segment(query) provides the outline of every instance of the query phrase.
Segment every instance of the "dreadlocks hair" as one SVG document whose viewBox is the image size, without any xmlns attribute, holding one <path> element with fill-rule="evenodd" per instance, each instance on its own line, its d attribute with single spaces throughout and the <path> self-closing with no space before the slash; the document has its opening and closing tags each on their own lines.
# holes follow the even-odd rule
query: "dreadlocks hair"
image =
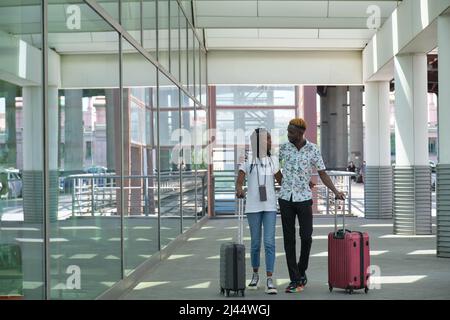
<svg viewBox="0 0 450 320">
<path fill-rule="evenodd" d="M 257 128 L 255 130 L 250 137 L 250 140 L 252 148 L 253 154 L 253 158 L 252 163 L 250 167 L 250 173 L 252 172 L 253 168 L 256 164 L 256 159 L 260 159 L 262 155 L 261 152 L 260 147 L 260 143 L 261 139 L 265 134 L 266 138 L 269 134 L 267 130 L 263 128 Z M 266 154 L 270 159 L 271 155 L 270 150 L 266 150 Z M 255 154 L 255 149 L 256 151 L 256 157 Z"/>
</svg>

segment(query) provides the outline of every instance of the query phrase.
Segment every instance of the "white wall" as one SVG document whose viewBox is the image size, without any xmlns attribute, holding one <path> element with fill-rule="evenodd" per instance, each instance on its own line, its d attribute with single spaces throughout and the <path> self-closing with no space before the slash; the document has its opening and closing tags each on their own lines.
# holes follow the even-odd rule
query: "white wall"
<svg viewBox="0 0 450 320">
<path fill-rule="evenodd" d="M 362 85 L 362 56 L 360 51 L 296 51 L 292 52 L 274 51 L 208 51 L 208 84 L 294 84 L 317 85 Z"/>
</svg>

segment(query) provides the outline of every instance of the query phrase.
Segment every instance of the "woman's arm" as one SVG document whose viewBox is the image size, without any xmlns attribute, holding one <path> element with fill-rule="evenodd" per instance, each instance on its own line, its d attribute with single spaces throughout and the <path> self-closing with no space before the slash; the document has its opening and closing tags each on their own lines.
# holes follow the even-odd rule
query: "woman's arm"
<svg viewBox="0 0 450 320">
<path fill-rule="evenodd" d="M 243 190 L 243 187 L 245 179 L 245 173 L 241 170 L 239 170 L 239 171 L 236 183 L 236 196 L 239 198 L 244 198 L 245 196 L 245 194 Z"/>
</svg>

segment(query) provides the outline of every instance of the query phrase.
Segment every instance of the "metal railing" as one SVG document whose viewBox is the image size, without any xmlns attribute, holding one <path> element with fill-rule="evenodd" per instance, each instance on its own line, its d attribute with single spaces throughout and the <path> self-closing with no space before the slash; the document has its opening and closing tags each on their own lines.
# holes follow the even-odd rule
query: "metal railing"
<svg viewBox="0 0 450 320">
<path fill-rule="evenodd" d="M 70 175 L 66 177 L 64 183 L 71 196 L 70 204 L 72 216 L 92 216 L 96 215 L 111 216 L 118 214 L 118 208 L 121 208 L 121 199 L 120 195 L 122 184 L 124 192 L 123 201 L 125 202 L 124 209 L 126 215 L 158 215 L 158 200 L 161 213 L 167 216 L 174 215 L 179 215 L 180 203 L 182 208 L 190 208 L 198 214 L 205 215 L 206 191 L 206 170 L 198 170 L 197 174 L 193 171 L 182 171 L 180 180 L 180 171 L 166 172 L 160 172 L 158 184 L 158 175 L 141 175 L 119 176 L 113 173 L 87 174 Z M 157 194 L 158 185 L 160 189 L 160 200 Z M 180 199 L 180 190 L 184 193 Z"/>
<path fill-rule="evenodd" d="M 219 215 L 235 214 L 236 209 L 235 190 L 235 185 L 237 176 L 235 171 L 232 170 L 214 171 L 214 191 L 215 213 Z M 323 215 L 330 215 L 335 213 L 330 211 L 332 211 L 336 202 L 334 195 L 321 181 L 318 177 L 318 174 L 311 175 L 317 180 L 317 185 L 313 188 L 314 214 Z M 352 185 L 351 181 L 352 177 L 356 177 L 355 173 L 343 171 L 327 171 L 327 172 L 337 189 L 343 192 L 346 196 L 345 211 L 347 215 L 352 215 Z M 279 191 L 280 187 L 277 183 L 276 186 L 276 190 Z M 342 210 L 338 210 L 338 214 L 342 214 Z"/>
</svg>

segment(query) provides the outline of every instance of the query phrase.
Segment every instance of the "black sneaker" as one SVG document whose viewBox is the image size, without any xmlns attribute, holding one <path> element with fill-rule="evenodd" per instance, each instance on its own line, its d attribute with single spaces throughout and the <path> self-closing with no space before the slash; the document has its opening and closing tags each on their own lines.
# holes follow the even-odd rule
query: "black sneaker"
<svg viewBox="0 0 450 320">
<path fill-rule="evenodd" d="M 305 287 L 308 281 L 307 278 L 306 274 L 302 276 L 301 275 L 299 282 L 300 285 L 304 287 Z"/>
<path fill-rule="evenodd" d="M 285 290 L 286 293 L 295 293 L 303 291 L 303 287 L 297 282 L 293 281 L 294 282 L 291 282 Z"/>
</svg>

